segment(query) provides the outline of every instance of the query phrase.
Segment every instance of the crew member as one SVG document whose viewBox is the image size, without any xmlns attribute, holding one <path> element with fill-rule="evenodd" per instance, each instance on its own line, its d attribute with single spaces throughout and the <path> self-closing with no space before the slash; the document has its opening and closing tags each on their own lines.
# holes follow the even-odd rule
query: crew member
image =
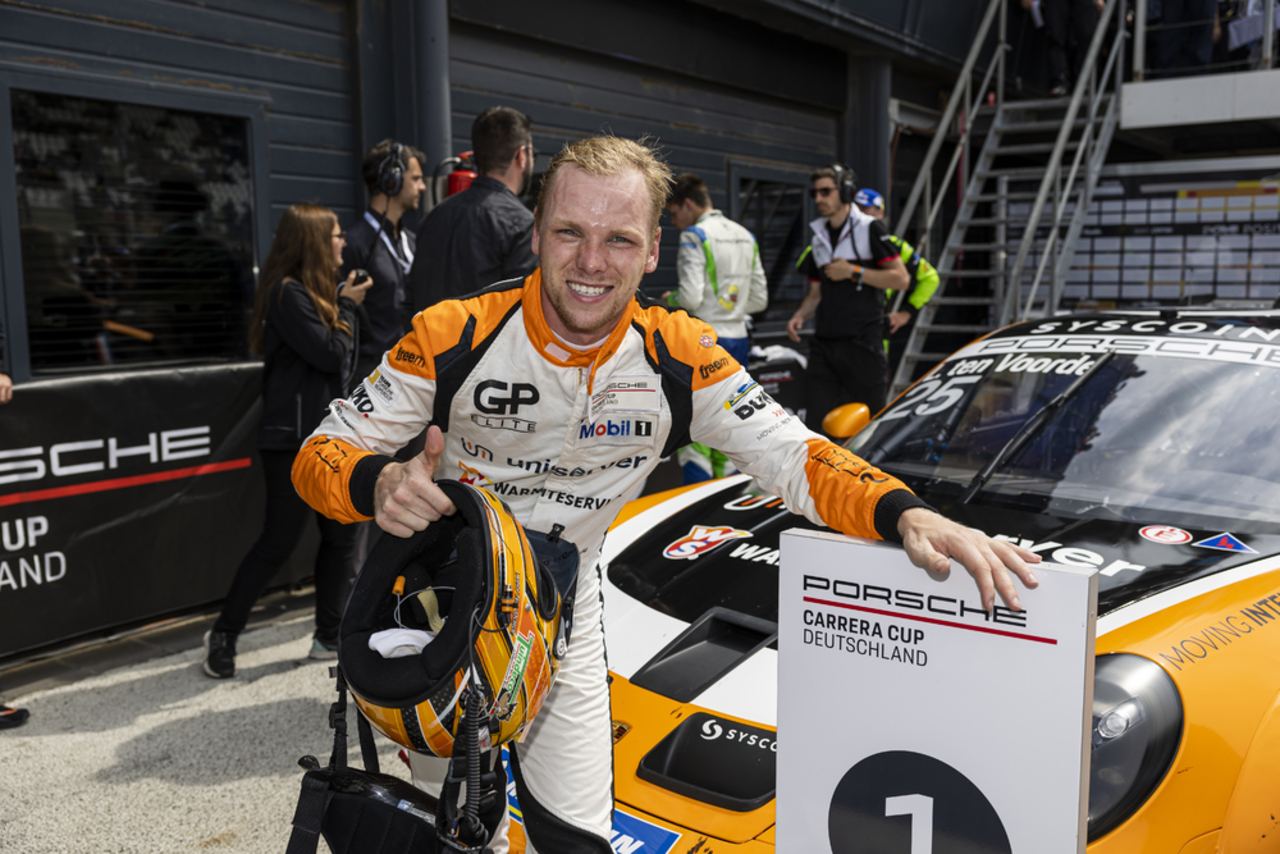
<svg viewBox="0 0 1280 854">
<path fill-rule="evenodd" d="M 672 223 L 681 230 L 677 261 L 679 291 L 665 293 L 668 305 L 683 308 L 712 326 L 718 337 L 718 343 L 741 364 L 747 364 L 749 351 L 746 317 L 766 309 L 768 302 L 767 285 L 756 240 L 749 231 L 713 207 L 705 182 L 697 175 L 686 173 L 675 178 L 666 208 Z"/>
<path fill-rule="evenodd" d="M 820 431 L 823 419 L 830 410 L 847 403 L 864 402 L 874 414 L 885 405 L 887 365 L 884 349 L 885 307 L 883 290 L 906 290 L 910 279 L 896 247 L 889 241 L 885 225 L 853 207 L 857 178 L 849 168 L 837 164 L 816 170 L 811 176 L 811 194 L 820 217 L 811 223 L 811 242 L 796 266 L 810 278 L 810 291 L 786 326 L 790 337 L 798 343 L 801 326 L 817 313 L 814 335 L 810 342 L 806 381 L 807 423 L 814 432 Z"/>
<path fill-rule="evenodd" d="M 358 221 L 347 229 L 340 279 L 344 280 L 352 270 L 364 269 L 373 280 L 362 307 L 355 377 L 361 378 L 372 372 L 385 352 L 406 332 L 413 312 L 406 283 L 415 254 L 415 235 L 400 225 L 404 214 L 419 207 L 426 186 L 423 174 L 424 155 L 416 149 L 387 138 L 369 149 L 363 158 L 362 176 L 370 197 L 369 206 Z"/>
<path fill-rule="evenodd" d="M 755 238 L 748 230 L 713 207 L 705 182 L 696 174 L 686 173 L 676 177 L 666 206 L 671 222 L 681 231 L 677 259 L 679 291 L 663 294 L 669 306 L 682 308 L 709 324 L 716 331 L 719 345 L 742 366 L 748 364 L 750 345 L 746 322 L 747 316 L 764 310 L 768 303 L 767 284 Z M 734 468 L 722 452 L 698 442 L 680 449 L 678 456 L 686 485 L 733 473 Z"/>
<path fill-rule="evenodd" d="M 660 459 L 691 439 L 712 442 L 796 512 L 850 534 L 900 541 L 915 564 L 945 572 L 953 555 L 976 577 L 985 607 L 993 607 L 995 589 L 1013 609 L 1021 607 L 1011 576 L 1036 584 L 1025 561 L 1039 560 L 1032 553 L 951 522 L 928 508 L 899 481 L 806 429 L 774 403 L 715 339 L 711 327 L 685 313 L 636 299 L 641 277 L 658 266 L 661 215 L 671 175 L 650 149 L 627 139 L 596 137 L 573 142 L 553 158 L 540 192 L 532 245 L 541 265 L 525 280 L 500 283 L 465 299 L 444 301 L 415 316 L 412 330 L 383 361 L 377 381 L 367 380 L 351 399 L 338 401 L 294 461 L 294 484 L 311 506 L 343 522 L 374 518 L 387 533 L 405 538 L 456 510 L 433 479 L 461 475 L 501 496 L 524 526 L 576 543 L 581 557 L 574 634 L 556 682 L 524 741 L 513 748 L 512 768 L 529 840 L 537 851 L 611 853 L 612 772 L 611 723 L 597 562 L 606 530 L 622 506 Z M 389 455 L 429 424 L 424 452 L 403 464 Z"/>
<path fill-rule="evenodd" d="M 895 333 L 909 323 L 914 312 L 918 312 L 936 292 L 940 283 L 940 278 L 936 269 L 906 241 L 890 233 L 887 238 L 899 252 L 908 274 L 910 282 L 906 297 L 907 307 L 887 314 L 889 335 Z M 879 221 L 883 221 L 885 217 L 884 200 L 882 195 L 873 189 L 861 188 L 855 196 L 855 203 L 861 212 Z M 893 299 L 892 293 L 886 293 L 886 305 Z M 886 339 L 886 351 L 889 344 Z"/>
<path fill-rule="evenodd" d="M 527 191 L 532 179 L 535 154 L 529 117 L 514 109 L 501 106 L 485 109 L 472 125 L 472 148 L 479 175 L 467 189 L 448 198 L 431 210 L 419 232 L 419 260 L 409 274 L 415 306 L 420 310 L 441 301 L 466 295 L 498 281 L 528 276 L 537 266 L 531 243 L 535 217 L 518 197 Z"/>
</svg>

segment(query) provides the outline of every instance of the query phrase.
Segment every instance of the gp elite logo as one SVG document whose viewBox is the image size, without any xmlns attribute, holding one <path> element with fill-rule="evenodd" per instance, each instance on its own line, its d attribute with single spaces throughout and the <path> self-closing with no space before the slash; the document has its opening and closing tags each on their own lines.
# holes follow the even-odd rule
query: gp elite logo
<svg viewBox="0 0 1280 854">
<path fill-rule="evenodd" d="M 512 417 L 486 416 L 474 414 L 471 417 L 472 422 L 479 426 L 491 429 L 502 429 L 525 433 L 534 433 L 538 422 Z"/>
<path fill-rule="evenodd" d="M 534 433 L 538 422 L 516 417 L 521 407 L 535 405 L 540 399 L 540 393 L 534 385 L 526 383 L 508 383 L 491 379 L 482 381 L 475 388 L 473 400 L 475 407 L 481 414 L 472 414 L 471 419 L 476 425 L 490 429 L 501 429 L 524 433 Z"/>
<path fill-rule="evenodd" d="M 477 410 L 485 414 L 502 416 L 518 414 L 521 407 L 535 405 L 540 399 L 540 393 L 534 385 L 525 383 L 508 384 L 497 380 L 485 380 L 476 385 L 474 396 L 474 404 Z"/>
</svg>

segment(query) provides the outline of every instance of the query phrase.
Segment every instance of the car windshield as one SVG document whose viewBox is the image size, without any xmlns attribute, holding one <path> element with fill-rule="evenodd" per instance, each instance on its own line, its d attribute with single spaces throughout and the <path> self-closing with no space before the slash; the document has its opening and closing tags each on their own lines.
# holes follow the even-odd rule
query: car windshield
<svg viewBox="0 0 1280 854">
<path fill-rule="evenodd" d="M 1272 447 L 1280 395 L 1280 368 L 1226 360 L 1117 353 L 1086 378 L 1101 353 L 1058 351 L 983 355 L 980 349 L 967 348 L 918 385 L 848 443 L 852 451 L 917 487 L 926 485 L 932 495 L 960 495 L 978 472 L 1022 431 L 1029 434 L 1024 444 L 992 472 L 971 503 L 1000 503 L 1037 512 L 1211 528 L 1228 519 L 1236 529 L 1273 530 L 1280 521 L 1280 456 Z M 1070 389 L 1069 399 L 1037 425 L 1027 422 L 1054 397 Z"/>
</svg>

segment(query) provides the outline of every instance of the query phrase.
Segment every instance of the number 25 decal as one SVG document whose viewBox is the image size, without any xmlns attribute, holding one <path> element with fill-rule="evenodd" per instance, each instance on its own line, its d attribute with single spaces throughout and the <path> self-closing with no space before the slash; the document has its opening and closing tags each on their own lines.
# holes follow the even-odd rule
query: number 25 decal
<svg viewBox="0 0 1280 854">
<path fill-rule="evenodd" d="M 941 412 L 955 405 L 963 399 L 969 386 L 979 381 L 982 377 L 976 376 L 949 377 L 945 382 L 938 380 L 926 380 L 911 391 L 894 407 L 880 418 L 881 422 L 902 418 L 909 415 L 924 416 Z"/>
</svg>

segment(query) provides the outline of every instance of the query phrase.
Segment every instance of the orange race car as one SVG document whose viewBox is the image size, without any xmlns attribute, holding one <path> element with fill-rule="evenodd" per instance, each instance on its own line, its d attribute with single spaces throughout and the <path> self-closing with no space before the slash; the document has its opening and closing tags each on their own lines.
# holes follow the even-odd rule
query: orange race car
<svg viewBox="0 0 1280 854">
<path fill-rule="evenodd" d="M 1280 312 L 1165 311 L 1072 315 L 1014 325 L 959 350 L 850 439 L 849 448 L 904 481 L 941 512 L 991 535 L 1017 541 L 1056 562 L 1098 569 L 1099 590 L 1088 835 L 1090 852 L 1280 852 L 1280 455 L 1275 424 L 1280 408 Z M 613 849 L 622 854 L 772 852 L 774 843 L 777 574 L 781 530 L 814 527 L 740 475 L 633 502 L 605 542 L 606 631 L 612 680 L 617 813 Z"/>
</svg>

